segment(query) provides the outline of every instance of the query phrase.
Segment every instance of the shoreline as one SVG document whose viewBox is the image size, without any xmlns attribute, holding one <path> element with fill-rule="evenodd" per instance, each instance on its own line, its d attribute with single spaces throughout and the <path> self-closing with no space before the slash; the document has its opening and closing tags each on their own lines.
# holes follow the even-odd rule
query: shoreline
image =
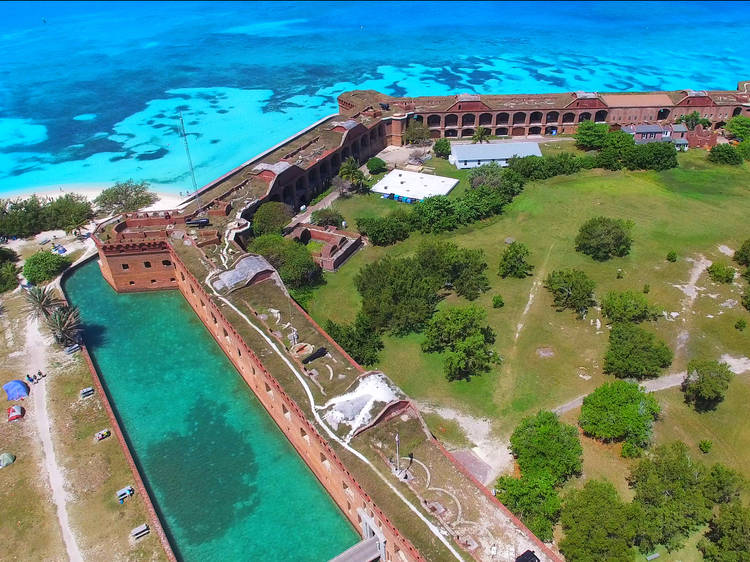
<svg viewBox="0 0 750 562">
<path fill-rule="evenodd" d="M 84 196 L 87 200 L 92 201 L 105 189 L 113 186 L 111 184 L 97 183 L 73 183 L 69 184 L 47 185 L 0 194 L 1 199 L 26 199 L 32 196 L 57 198 L 69 194 L 76 194 Z M 187 197 L 176 193 L 164 190 L 165 186 L 157 185 L 152 185 L 150 191 L 154 192 L 160 199 L 151 206 L 142 209 L 142 211 L 156 211 L 176 209 Z"/>
</svg>

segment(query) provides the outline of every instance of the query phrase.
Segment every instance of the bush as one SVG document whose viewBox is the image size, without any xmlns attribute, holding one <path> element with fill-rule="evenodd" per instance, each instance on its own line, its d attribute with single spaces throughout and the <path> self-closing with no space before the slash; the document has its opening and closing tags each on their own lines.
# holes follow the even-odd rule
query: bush
<svg viewBox="0 0 750 562">
<path fill-rule="evenodd" d="M 674 144 L 670 142 L 653 142 L 640 145 L 636 145 L 627 151 L 624 155 L 623 162 L 626 167 L 631 170 L 655 170 L 660 171 L 678 167 L 677 154 L 676 149 Z"/>
<path fill-rule="evenodd" d="M 153 204 L 159 199 L 156 193 L 149 191 L 149 183 L 145 181 L 136 183 L 132 179 L 122 182 L 116 182 L 113 186 L 102 191 L 94 200 L 94 204 L 102 210 L 109 214 L 116 214 L 135 211 Z"/>
<path fill-rule="evenodd" d="M 15 264 L 18 258 L 16 252 L 8 248 L 0 247 L 0 293 L 14 289 L 18 284 L 17 274 L 18 272 L 18 268 Z"/>
<path fill-rule="evenodd" d="M 705 360 L 691 360 L 688 365 L 686 377 L 681 386 L 686 402 L 693 403 L 696 409 L 700 411 L 715 409 L 718 404 L 724 400 L 730 382 L 734 376 L 727 363 Z"/>
<path fill-rule="evenodd" d="M 706 439 L 699 441 L 699 442 L 698 446 L 700 451 L 705 454 L 708 454 L 712 448 L 712 441 L 710 440 L 705 440 Z"/>
<path fill-rule="evenodd" d="M 526 526 L 542 541 L 551 541 L 553 537 L 553 526 L 558 521 L 561 505 L 561 500 L 550 475 L 542 475 L 533 477 L 524 477 L 517 479 L 510 476 L 504 476 L 497 480 L 496 495 L 498 500 L 523 521 Z"/>
<path fill-rule="evenodd" d="M 383 343 L 379 331 L 375 329 L 371 320 L 360 311 L 353 324 L 338 324 L 328 319 L 325 330 L 358 364 L 366 366 L 372 365 L 377 362 L 379 353 L 383 348 Z"/>
<path fill-rule="evenodd" d="M 726 124 L 724 129 L 734 137 L 746 141 L 750 140 L 750 117 L 739 115 L 731 118 Z"/>
<path fill-rule="evenodd" d="M 603 314 L 608 318 L 610 322 L 642 322 L 646 320 L 655 320 L 660 316 L 662 311 L 657 307 L 650 306 L 644 294 L 631 291 L 623 292 L 609 292 L 602 300 L 601 306 Z M 644 286 L 644 292 L 647 292 Z"/>
<path fill-rule="evenodd" d="M 344 219 L 342 213 L 331 207 L 321 209 L 314 211 L 311 215 L 311 222 L 316 225 L 321 226 L 330 226 L 341 227 L 342 222 Z"/>
<path fill-rule="evenodd" d="M 369 173 L 375 175 L 386 171 L 386 162 L 378 157 L 373 157 L 368 160 L 366 164 Z"/>
<path fill-rule="evenodd" d="M 750 311 L 750 289 L 746 289 L 741 299 L 741 303 L 744 308 L 749 311 Z"/>
<path fill-rule="evenodd" d="M 494 295 L 493 298 L 492 302 L 493 308 L 502 308 L 504 305 L 504 301 L 502 296 L 500 295 Z"/>
<path fill-rule="evenodd" d="M 436 156 L 442 158 L 446 158 L 450 155 L 451 151 L 451 147 L 450 142 L 447 138 L 441 138 L 436 140 L 433 146 L 433 149 Z"/>
<path fill-rule="evenodd" d="M 644 284 L 642 291 L 644 294 L 648 294 L 650 291 L 650 284 Z"/>
<path fill-rule="evenodd" d="M 707 268 L 708 275 L 714 282 L 721 283 L 732 283 L 735 276 L 735 269 L 728 265 L 723 263 L 716 262 Z"/>
<path fill-rule="evenodd" d="M 506 248 L 501 257 L 498 274 L 503 278 L 510 276 L 517 278 L 524 278 L 530 275 L 534 266 L 528 263 L 527 259 L 530 254 L 528 247 L 524 244 L 514 241 Z"/>
<path fill-rule="evenodd" d="M 729 144 L 717 144 L 711 148 L 707 159 L 712 163 L 730 165 L 739 165 L 742 163 L 743 159 L 739 151 L 733 146 Z"/>
<path fill-rule="evenodd" d="M 23 270 L 24 277 L 30 282 L 34 284 L 38 284 L 53 279 L 71 264 L 71 260 L 67 257 L 48 251 L 41 251 L 34 254 L 27 259 L 24 265 Z"/>
<path fill-rule="evenodd" d="M 750 160 L 750 139 L 747 139 L 737 145 L 736 148 L 739 153 L 744 160 Z"/>
<path fill-rule="evenodd" d="M 747 323 L 744 319 L 740 319 L 735 323 L 734 327 L 739 331 L 745 331 L 743 330 L 747 328 Z"/>
<path fill-rule="evenodd" d="M 549 475 L 555 485 L 560 485 L 572 476 L 580 473 L 582 468 L 582 449 L 576 428 L 570 425 L 562 423 L 554 413 L 547 411 L 540 411 L 537 415 L 524 418 L 514 431 L 510 439 L 512 453 L 516 458 L 523 477 L 531 477 Z"/>
<path fill-rule="evenodd" d="M 603 149 L 609 132 L 609 125 L 601 123 L 595 123 L 592 121 L 588 120 L 580 123 L 574 136 L 577 147 L 587 150 Z"/>
<path fill-rule="evenodd" d="M 609 348 L 604 359 L 604 372 L 621 378 L 632 377 L 639 379 L 656 376 L 660 373 L 661 369 L 668 367 L 672 363 L 673 354 L 663 341 L 656 339 L 655 335 L 633 324 L 627 323 L 618 323 L 613 326 L 609 336 Z"/>
<path fill-rule="evenodd" d="M 568 270 L 557 270 L 550 273 L 545 282 L 545 287 L 552 293 L 555 307 L 560 311 L 570 309 L 576 312 L 580 318 L 585 317 L 589 307 L 596 305 L 593 296 L 595 282 L 587 277 L 584 272 L 574 269 Z"/>
<path fill-rule="evenodd" d="M 739 249 L 735 251 L 733 258 L 737 263 L 741 265 L 750 267 L 750 238 L 742 243 Z"/>
<path fill-rule="evenodd" d="M 36 234 L 45 230 L 60 229 L 70 232 L 86 223 L 93 215 L 91 203 L 83 196 L 74 194 L 67 194 L 56 199 L 49 198 L 38 198 L 35 194 L 25 199 L 0 200 L 0 235 L 26 237 Z"/>
<path fill-rule="evenodd" d="M 404 135 L 404 140 L 405 144 L 417 144 L 429 140 L 430 136 L 430 132 L 428 128 L 424 123 L 411 119 L 408 122 Z"/>
<path fill-rule="evenodd" d="M 599 261 L 606 261 L 613 256 L 622 257 L 629 253 L 632 243 L 630 232 L 633 226 L 632 222 L 616 219 L 599 216 L 586 221 L 581 227 L 575 241 L 575 249 Z"/>
<path fill-rule="evenodd" d="M 386 216 L 378 218 L 374 217 L 360 217 L 356 219 L 358 231 L 363 235 L 367 236 L 372 243 L 377 246 L 386 246 L 408 238 L 412 228 L 410 216 L 407 212 L 398 210 Z"/>
<path fill-rule="evenodd" d="M 666 256 L 666 260 L 673 263 L 677 261 L 677 253 L 674 251 L 669 251 Z"/>
<path fill-rule="evenodd" d="M 584 398 L 578 422 L 580 426 L 587 435 L 606 441 L 626 441 L 632 447 L 641 449 L 647 446 L 651 438 L 652 426 L 660 411 L 659 404 L 652 394 L 648 394 L 635 383 L 623 381 L 615 381 L 610 383 L 606 383 Z"/>
<path fill-rule="evenodd" d="M 750 534 L 748 530 L 750 526 L 750 508 L 743 506 L 741 502 L 737 501 L 726 505 L 722 505 L 709 524 L 709 530 L 705 533 L 705 537 L 698 542 L 697 547 L 702 552 L 704 559 L 708 562 L 723 562 L 746 561 L 748 552 L 750 552 Z"/>
<path fill-rule="evenodd" d="M 297 289 L 314 285 L 321 280 L 321 272 L 307 248 L 303 245 L 293 240 L 286 239 L 279 234 L 266 234 L 253 240 L 248 249 L 252 252 L 262 255 L 278 272 L 283 282 L 292 288 Z"/>
<path fill-rule="evenodd" d="M 279 202 L 271 201 L 261 204 L 253 215 L 252 223 L 254 236 L 261 236 L 269 234 L 280 234 L 285 226 L 287 225 L 293 216 L 293 211 L 289 206 Z"/>
</svg>

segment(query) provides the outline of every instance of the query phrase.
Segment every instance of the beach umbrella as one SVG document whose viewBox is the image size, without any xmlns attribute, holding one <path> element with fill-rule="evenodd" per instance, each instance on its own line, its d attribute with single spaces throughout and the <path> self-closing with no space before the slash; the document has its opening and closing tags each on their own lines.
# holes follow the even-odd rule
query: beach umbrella
<svg viewBox="0 0 750 562">
<path fill-rule="evenodd" d="M 20 405 L 14 405 L 7 409 L 8 417 L 8 421 L 14 421 L 23 417 L 25 413 L 23 409 Z"/>
<path fill-rule="evenodd" d="M 29 388 L 27 384 L 22 381 L 18 380 L 13 380 L 3 385 L 2 389 L 6 391 L 8 401 L 23 399 L 29 395 Z"/>
<path fill-rule="evenodd" d="M 15 456 L 9 453 L 4 453 L 0 454 L 0 468 L 3 468 L 11 464 L 16 460 Z"/>
</svg>

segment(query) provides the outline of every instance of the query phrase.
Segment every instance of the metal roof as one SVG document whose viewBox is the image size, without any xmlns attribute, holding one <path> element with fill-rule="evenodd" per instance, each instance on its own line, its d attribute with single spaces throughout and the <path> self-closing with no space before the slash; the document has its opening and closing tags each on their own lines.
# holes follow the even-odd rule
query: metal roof
<svg viewBox="0 0 750 562">
<path fill-rule="evenodd" d="M 663 129 L 661 125 L 655 125 L 644 124 L 635 126 L 635 133 L 662 133 Z"/>
<path fill-rule="evenodd" d="M 508 159 L 514 156 L 522 157 L 531 156 L 542 156 L 541 152 L 537 143 L 531 142 L 514 142 L 510 143 L 466 144 L 452 144 L 451 153 L 458 160 L 499 160 Z"/>
</svg>

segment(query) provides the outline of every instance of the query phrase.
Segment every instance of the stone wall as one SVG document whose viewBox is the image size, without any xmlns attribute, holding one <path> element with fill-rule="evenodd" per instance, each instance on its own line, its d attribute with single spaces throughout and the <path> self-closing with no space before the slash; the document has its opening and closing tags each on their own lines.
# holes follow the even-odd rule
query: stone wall
<svg viewBox="0 0 750 562">
<path fill-rule="evenodd" d="M 177 288 L 174 264 L 166 242 L 152 242 L 150 243 L 99 245 L 100 258 L 98 262 L 103 276 L 108 283 L 118 292 L 131 292 L 170 289 Z"/>
<path fill-rule="evenodd" d="M 351 523 L 363 534 L 363 522 L 359 512 L 363 512 L 376 523 L 377 529 L 386 539 L 386 552 L 382 559 L 388 561 L 416 561 L 424 560 L 417 550 L 393 525 L 386 516 L 375 504 L 345 467 L 334 451 L 318 432 L 292 398 L 288 396 L 276 379 L 269 373 L 199 283 L 184 266 L 173 250 L 170 258 L 174 264 L 178 287 L 185 298 L 269 414 Z"/>
</svg>

